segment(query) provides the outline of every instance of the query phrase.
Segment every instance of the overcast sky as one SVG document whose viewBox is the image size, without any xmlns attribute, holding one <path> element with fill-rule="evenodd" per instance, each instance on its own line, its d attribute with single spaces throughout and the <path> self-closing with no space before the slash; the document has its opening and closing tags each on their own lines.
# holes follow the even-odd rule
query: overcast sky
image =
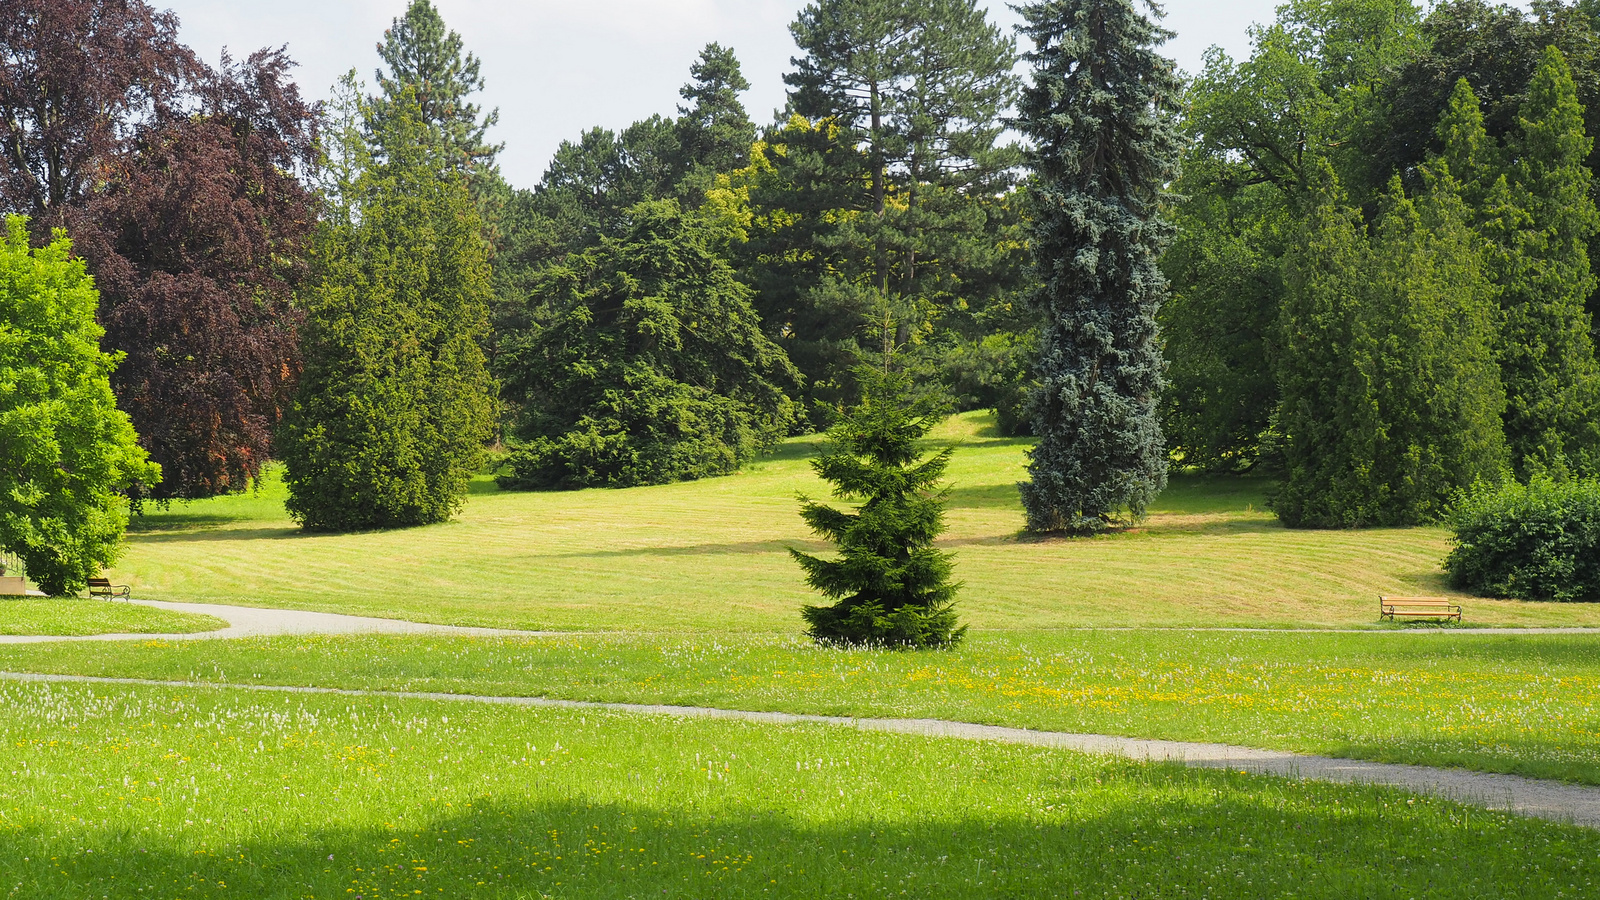
<svg viewBox="0 0 1600 900">
<path fill-rule="evenodd" d="M 533 187 L 559 143 L 597 125 L 617 129 L 654 113 L 673 114 L 691 62 L 706 43 L 714 41 L 734 47 L 753 86 L 744 99 L 754 118 L 764 124 L 785 99 L 782 78 L 795 51 L 787 27 L 806 0 L 433 0 L 447 22 L 481 60 L 487 86 L 478 102 L 500 110 L 500 125 L 491 138 L 506 144 L 500 159 L 503 172 L 514 186 Z M 409 0 L 150 0 L 152 6 L 172 9 L 181 19 L 183 41 L 214 63 L 224 46 L 238 57 L 264 46 L 285 45 L 300 66 L 295 76 L 308 98 L 323 99 L 338 75 L 354 66 L 369 83 L 378 61 L 374 47 L 391 20 L 404 12 Z M 1168 0 L 1166 25 L 1179 35 L 1166 49 L 1186 71 L 1196 71 L 1205 48 L 1216 43 L 1238 56 L 1248 49 L 1248 25 L 1271 18 L 1276 0 Z M 1009 26 L 1018 20 L 1002 0 L 986 0 L 993 18 Z"/>
</svg>

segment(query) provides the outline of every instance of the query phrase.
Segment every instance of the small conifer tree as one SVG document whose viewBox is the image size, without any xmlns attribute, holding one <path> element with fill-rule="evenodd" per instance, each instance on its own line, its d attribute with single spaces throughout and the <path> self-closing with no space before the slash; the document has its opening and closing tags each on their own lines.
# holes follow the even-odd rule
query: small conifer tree
<svg viewBox="0 0 1600 900">
<path fill-rule="evenodd" d="M 954 555 L 934 549 L 933 542 L 944 528 L 943 513 L 948 490 L 936 487 L 953 453 L 950 447 L 925 459 L 915 445 L 940 418 L 932 399 L 912 399 L 907 375 L 865 366 L 857 372 L 864 393 L 859 405 L 843 411 L 829 434 L 829 446 L 812 465 L 820 477 L 834 485 L 835 498 L 863 503 L 855 512 L 843 511 L 802 498 L 802 517 L 814 532 L 838 545 L 839 558 L 828 560 L 790 549 L 812 587 L 834 602 L 831 606 L 805 606 L 802 611 L 811 637 L 824 644 L 871 644 L 907 649 L 949 646 L 961 640 L 966 626 L 958 626 L 953 604 L 959 585 L 950 581 Z"/>
</svg>

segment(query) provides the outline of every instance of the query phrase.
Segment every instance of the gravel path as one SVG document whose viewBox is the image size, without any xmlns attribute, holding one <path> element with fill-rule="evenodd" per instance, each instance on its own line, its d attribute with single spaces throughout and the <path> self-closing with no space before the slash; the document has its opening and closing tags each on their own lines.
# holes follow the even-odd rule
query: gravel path
<svg viewBox="0 0 1600 900">
<path fill-rule="evenodd" d="M 108 634 L 84 636 L 0 636 L 0 644 L 13 644 L 64 641 L 186 640 L 316 634 L 346 634 L 369 633 L 402 634 L 442 634 L 472 636 L 509 636 L 516 637 L 553 636 L 555 632 L 523 631 L 427 624 L 399 620 L 306 611 L 146 600 L 131 600 L 135 604 L 179 612 L 213 616 L 228 622 L 229 627 L 209 632 L 170 634 Z"/>
<path fill-rule="evenodd" d="M 774 724 L 818 723 L 874 731 L 1034 745 L 1148 761 L 1171 761 L 1197 768 L 1213 768 L 1315 781 L 1385 785 L 1491 809 L 1600 829 L 1600 788 L 1506 775 L 1409 765 L 1388 764 L 1217 744 L 1137 739 L 1113 736 L 1040 731 L 924 719 L 853 718 L 661 705 L 572 701 L 536 698 L 252 685 L 222 685 L 202 683 L 0 672 L 0 679 L 25 682 L 76 683 L 224 689 L 495 704 L 527 707 L 608 710 L 649 715 L 728 719 Z"/>
</svg>

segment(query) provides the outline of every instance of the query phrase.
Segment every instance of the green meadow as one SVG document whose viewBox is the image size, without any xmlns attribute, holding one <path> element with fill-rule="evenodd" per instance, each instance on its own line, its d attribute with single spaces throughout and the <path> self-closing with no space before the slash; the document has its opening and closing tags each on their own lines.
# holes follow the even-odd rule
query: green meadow
<svg viewBox="0 0 1600 900">
<path fill-rule="evenodd" d="M 7 749 L 0 793 L 0 867 L 9 896 L 63 898 L 255 898 L 996 897 L 1232 897 L 1419 898 L 1587 897 L 1600 879 L 1600 833 L 1499 814 L 1378 788 L 1321 785 L 1117 761 L 1031 748 L 858 732 L 827 726 L 771 726 L 573 711 L 521 710 L 438 702 L 249 695 L 227 690 L 0 684 L 0 740 Z"/>
<path fill-rule="evenodd" d="M 362 534 L 304 534 L 283 511 L 283 485 L 272 476 L 254 493 L 157 509 L 135 522 L 127 554 L 113 574 L 145 598 L 321 610 L 461 625 L 585 631 L 684 631 L 706 633 L 792 633 L 800 629 L 799 606 L 815 599 L 801 582 L 787 549 L 825 550 L 797 516 L 796 495 L 827 493 L 809 469 L 815 439 L 800 438 L 735 476 L 659 487 L 550 493 L 500 493 L 488 477 L 479 478 L 459 519 L 444 525 Z M 1025 539 L 1016 484 L 1024 475 L 1026 441 L 994 437 L 988 414 L 966 414 L 950 419 L 929 444 L 960 446 L 950 469 L 949 528 L 940 546 L 956 552 L 962 614 L 974 629 L 1023 631 L 1092 626 L 1376 627 L 1378 594 L 1449 594 L 1440 565 L 1449 545 L 1441 528 L 1293 531 L 1281 527 L 1266 506 L 1271 482 L 1257 478 L 1175 476 L 1143 525 L 1093 539 Z M 1600 625 L 1600 607 L 1465 599 L 1468 626 Z"/>
<path fill-rule="evenodd" d="M 1092 540 L 1026 540 L 1016 492 L 1027 444 L 993 436 L 983 415 L 953 417 L 928 446 L 956 445 L 946 548 L 955 551 L 969 638 L 953 651 L 822 650 L 801 639 L 798 607 L 809 600 L 787 548 L 824 549 L 799 523 L 796 495 L 823 493 L 808 467 L 816 442 L 798 438 L 739 475 L 684 485 L 558 494 L 502 493 L 481 477 L 456 522 L 426 528 L 344 535 L 302 535 L 285 515 L 275 475 L 252 494 L 148 510 L 113 576 L 144 598 L 257 605 L 565 632 L 551 637 L 339 636 L 238 640 L 79 642 L 0 646 L 0 670 L 198 682 L 174 687 L 0 684 L 0 895 L 61 897 L 999 897 L 1587 897 L 1600 876 L 1600 833 L 1396 792 L 1119 761 L 1053 750 L 843 730 L 398 699 L 256 694 L 236 685 L 295 685 L 658 703 L 857 716 L 928 717 L 1033 728 L 1226 743 L 1600 783 L 1600 658 L 1594 634 L 1498 634 L 1502 626 L 1600 625 L 1599 609 L 1466 598 L 1463 627 L 1379 625 L 1378 593 L 1448 593 L 1438 564 L 1449 546 L 1443 528 L 1290 532 L 1267 511 L 1269 480 L 1178 475 L 1145 523 Z M 9 631 L 181 631 L 218 624 L 124 604 L 15 602 Z"/>
</svg>

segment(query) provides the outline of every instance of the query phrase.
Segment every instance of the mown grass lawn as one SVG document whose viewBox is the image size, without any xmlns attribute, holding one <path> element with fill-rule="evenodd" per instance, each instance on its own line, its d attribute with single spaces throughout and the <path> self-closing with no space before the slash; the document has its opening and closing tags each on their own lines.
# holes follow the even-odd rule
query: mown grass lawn
<svg viewBox="0 0 1600 900">
<path fill-rule="evenodd" d="M 1141 632 L 979 633 L 954 652 L 905 653 L 821 650 L 796 638 L 604 635 L 518 640 L 378 636 L 293 638 L 225 642 L 147 642 L 109 652 L 92 646 L 0 647 L 0 670 L 276 685 L 300 685 L 670 704 L 873 717 L 925 717 L 1042 729 L 1229 743 L 1358 758 L 1457 767 L 1600 784 L 1600 644 L 1593 635 L 1547 636 Z"/>
<path fill-rule="evenodd" d="M 1324 785 L 1116 761 L 1042 749 L 858 732 L 824 726 L 775 726 L 414 701 L 368 702 L 336 697 L 266 697 L 234 691 L 0 684 L 0 746 L 6 747 L 0 793 L 0 889 L 15 897 L 85 898 L 702 897 L 1234 897 L 1419 898 L 1592 897 L 1600 883 L 1600 833 L 1374 788 Z"/>
<path fill-rule="evenodd" d="M 797 517 L 796 494 L 826 492 L 809 470 L 813 439 L 795 439 L 739 475 L 663 487 L 552 493 L 499 493 L 488 478 L 479 479 L 458 521 L 433 527 L 349 535 L 305 535 L 283 513 L 283 485 L 271 477 L 258 494 L 176 505 L 138 520 L 116 578 L 136 584 L 137 595 L 157 599 L 281 606 L 459 624 L 541 629 L 788 633 L 800 629 L 799 606 L 816 599 L 803 587 L 787 547 L 824 550 Z M 1022 517 L 1015 484 L 1024 474 L 1026 442 L 990 437 L 987 417 L 969 413 L 946 422 L 936 440 L 962 444 L 949 470 L 952 493 L 945 547 L 956 552 L 962 613 L 973 628 L 1025 630 L 1092 625 L 1376 626 L 1378 593 L 1448 593 L 1439 565 L 1449 546 L 1440 528 L 1287 531 L 1264 509 L 1270 484 L 1262 479 L 1175 477 L 1143 527 L 1094 539 L 1035 541 L 1019 537 Z M 1466 625 L 1600 624 L 1600 605 L 1530 604 L 1466 599 Z"/>
<path fill-rule="evenodd" d="M 206 632 L 226 627 L 227 623 L 214 617 L 152 608 L 114 601 L 48 598 L 18 599 L 0 597 L 0 635 L 30 635 L 75 636 L 121 633 L 154 634 L 176 634 Z"/>
</svg>

